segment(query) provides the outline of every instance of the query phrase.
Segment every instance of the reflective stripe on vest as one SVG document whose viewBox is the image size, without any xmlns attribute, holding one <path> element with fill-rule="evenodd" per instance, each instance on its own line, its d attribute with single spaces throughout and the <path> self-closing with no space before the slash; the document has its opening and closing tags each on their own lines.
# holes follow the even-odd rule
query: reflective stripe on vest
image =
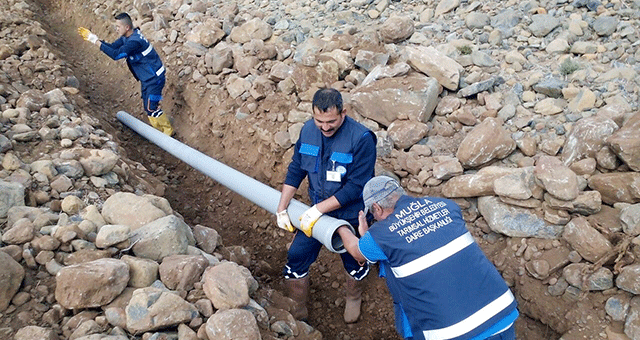
<svg viewBox="0 0 640 340">
<path fill-rule="evenodd" d="M 443 340 L 455 338 L 473 330 L 487 321 L 499 313 L 512 304 L 515 299 L 511 292 L 508 288 L 506 292 L 496 299 L 470 316 L 459 322 L 445 328 L 423 331 L 425 340 Z"/>
<path fill-rule="evenodd" d="M 474 243 L 473 238 L 468 231 L 462 235 L 443 246 L 431 252 L 403 265 L 395 267 L 390 267 L 395 277 L 400 278 L 406 277 L 414 274 L 433 266 L 455 254 L 470 245 Z"/>
</svg>

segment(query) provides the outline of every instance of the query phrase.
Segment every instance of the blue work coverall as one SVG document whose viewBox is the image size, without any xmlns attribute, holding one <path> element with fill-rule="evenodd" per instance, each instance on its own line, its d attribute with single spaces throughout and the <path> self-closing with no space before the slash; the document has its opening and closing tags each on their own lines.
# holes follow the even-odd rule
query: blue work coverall
<svg viewBox="0 0 640 340">
<path fill-rule="evenodd" d="M 311 119 L 302 128 L 284 183 L 297 188 L 306 176 L 309 181 L 309 196 L 312 206 L 334 195 L 342 207 L 328 213 L 329 216 L 347 221 L 354 226 L 358 226 L 358 213 L 365 208 L 361 195 L 365 183 L 374 176 L 374 169 L 376 158 L 376 137 L 371 131 L 346 115 L 343 123 L 332 137 L 325 137 Z M 310 265 L 316 260 L 322 245 L 319 241 L 308 237 L 303 232 L 297 232 L 288 252 L 288 260 L 283 270 L 284 278 L 295 279 L 305 277 L 308 273 Z M 346 271 L 356 280 L 362 280 L 368 273 L 368 265 L 360 266 L 352 256 L 345 252 L 341 256 Z M 326 177 L 327 171 L 336 171 L 342 175 L 339 182 L 328 181 Z"/>
</svg>

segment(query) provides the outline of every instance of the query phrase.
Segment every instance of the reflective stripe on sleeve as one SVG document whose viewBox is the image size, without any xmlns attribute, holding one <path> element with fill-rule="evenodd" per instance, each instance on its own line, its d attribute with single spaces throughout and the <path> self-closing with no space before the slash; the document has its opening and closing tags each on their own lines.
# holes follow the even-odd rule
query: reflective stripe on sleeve
<svg viewBox="0 0 640 340">
<path fill-rule="evenodd" d="M 153 49 L 153 47 L 150 43 L 147 49 L 146 49 L 142 52 L 140 53 L 144 56 L 148 55 Z"/>
<path fill-rule="evenodd" d="M 400 278 L 406 277 L 412 275 L 428 268 L 444 260 L 460 251 L 470 245 L 474 242 L 473 238 L 468 231 L 466 233 L 453 240 L 447 244 L 431 252 L 401 266 L 391 268 L 395 277 Z"/>
<path fill-rule="evenodd" d="M 425 340 L 443 340 L 455 338 L 465 334 L 481 325 L 499 313 L 512 304 L 515 299 L 510 290 L 507 290 L 506 292 L 496 299 L 470 316 L 459 322 L 445 328 L 423 331 Z"/>
<path fill-rule="evenodd" d="M 158 76 L 160 76 L 165 70 L 164 66 L 163 66 L 154 73 Z"/>
</svg>

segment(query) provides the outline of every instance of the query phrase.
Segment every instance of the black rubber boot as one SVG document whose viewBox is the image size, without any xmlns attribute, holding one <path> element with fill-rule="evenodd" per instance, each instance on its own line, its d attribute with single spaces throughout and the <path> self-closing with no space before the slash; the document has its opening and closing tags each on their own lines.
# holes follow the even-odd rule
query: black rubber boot
<svg viewBox="0 0 640 340">
<path fill-rule="evenodd" d="M 346 275 L 345 288 L 345 300 L 344 321 L 347 323 L 355 323 L 358 319 L 360 315 L 362 290 L 362 285 L 361 281 L 358 281 L 349 275 Z"/>
<path fill-rule="evenodd" d="M 309 291 L 309 276 L 307 275 L 306 277 L 298 279 L 286 279 L 285 281 L 286 295 L 294 301 L 295 301 L 295 305 L 290 312 L 295 319 L 299 320 L 306 321 L 308 317 L 308 311 L 307 306 Z"/>
</svg>

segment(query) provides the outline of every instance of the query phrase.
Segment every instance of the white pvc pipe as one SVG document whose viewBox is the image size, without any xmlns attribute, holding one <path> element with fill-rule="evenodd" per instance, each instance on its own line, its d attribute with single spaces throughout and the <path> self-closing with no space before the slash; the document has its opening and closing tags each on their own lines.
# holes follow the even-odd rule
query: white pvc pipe
<svg viewBox="0 0 640 340">
<path fill-rule="evenodd" d="M 119 111 L 116 115 L 120 121 L 142 136 L 174 156 L 233 191 L 271 213 L 275 215 L 281 194 L 280 192 L 188 146 L 170 137 L 123 111 Z M 323 214 L 315 224 L 311 235 L 319 241 L 329 250 L 336 253 L 341 253 L 345 252 L 343 243 L 336 231 L 341 226 L 346 225 L 353 231 L 353 227 L 347 222 Z M 287 209 L 291 222 L 296 228 L 300 229 L 299 217 L 310 207 L 302 202 L 292 199 Z"/>
</svg>

